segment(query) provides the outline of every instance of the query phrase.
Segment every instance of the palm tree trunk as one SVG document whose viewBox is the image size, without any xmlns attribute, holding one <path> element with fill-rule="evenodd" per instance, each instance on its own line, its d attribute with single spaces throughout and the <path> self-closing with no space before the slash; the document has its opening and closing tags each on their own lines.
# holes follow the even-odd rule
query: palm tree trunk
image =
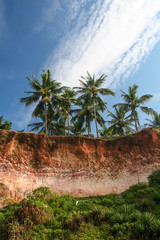
<svg viewBox="0 0 160 240">
<path fill-rule="evenodd" d="M 93 95 L 93 102 L 94 114 L 95 122 L 97 135 L 97 138 L 99 138 L 99 135 L 97 121 L 96 113 L 95 104 L 95 99 Z"/>
<path fill-rule="evenodd" d="M 65 117 L 65 133 L 64 131 L 66 137 L 66 115 Z"/>
<path fill-rule="evenodd" d="M 137 133 L 139 130 L 139 129 L 137 125 L 137 121 L 135 119 L 135 126 Z"/>
<path fill-rule="evenodd" d="M 135 122 L 135 126 L 137 133 L 139 130 L 137 122 L 136 114 L 134 114 Z"/>
<path fill-rule="evenodd" d="M 47 135 L 47 103 L 45 101 L 45 132 Z"/>
<path fill-rule="evenodd" d="M 89 121 L 87 121 L 87 125 L 88 135 L 88 138 L 90 133 L 90 128 Z"/>
<path fill-rule="evenodd" d="M 70 134 L 70 128 L 69 130 L 70 126 L 70 117 L 68 113 L 68 137 Z"/>
</svg>

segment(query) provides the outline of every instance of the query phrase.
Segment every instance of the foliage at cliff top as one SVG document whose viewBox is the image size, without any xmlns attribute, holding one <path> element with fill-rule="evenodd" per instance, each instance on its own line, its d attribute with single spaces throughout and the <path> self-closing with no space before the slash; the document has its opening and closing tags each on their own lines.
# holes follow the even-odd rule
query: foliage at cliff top
<svg viewBox="0 0 160 240">
<path fill-rule="evenodd" d="M 160 171 L 153 172 L 149 177 L 149 183 L 139 183 L 131 187 L 120 195 L 111 194 L 104 196 L 97 196 L 82 198 L 77 198 L 67 195 L 63 195 L 59 196 L 51 192 L 49 188 L 43 187 L 37 189 L 25 199 L 19 203 L 9 204 L 1 209 L 0 210 L 0 232 L 1 240 L 13 239 L 26 240 L 51 240 L 55 239 L 72 240 L 98 240 L 115 239 L 117 240 L 160 239 L 160 172 Z"/>
<path fill-rule="evenodd" d="M 3 116 L 0 116 L 0 129 L 10 130 L 11 128 L 12 123 L 7 121 L 8 120 L 5 120 Z"/>
<path fill-rule="evenodd" d="M 32 131 L 36 130 L 51 135 L 81 135 L 87 131 L 87 136 L 91 136 L 91 127 L 94 120 L 97 137 L 98 139 L 100 134 L 104 137 L 109 138 L 128 134 L 135 131 L 138 132 L 140 124 L 139 119 L 139 109 L 152 117 L 155 113 L 154 110 L 143 105 L 153 97 L 151 94 L 146 94 L 139 97 L 137 92 L 139 87 L 135 84 L 131 87 L 130 85 L 127 93 L 121 90 L 122 94 L 121 96 L 124 102 L 113 105 L 114 112 L 110 111 L 107 106 L 106 97 L 108 102 L 109 96 L 113 96 L 116 94 L 110 89 L 102 87 L 106 81 L 107 75 L 103 74 L 98 78 L 95 77 L 95 74 L 91 75 L 88 71 L 86 77 L 81 76 L 81 79 L 79 80 L 80 86 L 72 89 L 66 86 L 61 86 L 61 83 L 53 80 L 49 69 L 45 72 L 41 73 L 41 77 L 40 82 L 32 73 L 32 78 L 26 77 L 31 87 L 31 91 L 25 91 L 29 96 L 21 98 L 19 102 L 25 103 L 26 107 L 32 104 L 37 104 L 32 114 L 32 118 L 39 118 L 40 122 L 34 122 L 28 125 Z M 104 136 L 103 128 L 104 129 L 108 128 L 106 125 L 107 122 L 110 126 L 106 136 Z M 109 121 L 103 118 L 105 113 L 108 113 Z M 99 127 L 103 129 L 100 131 Z"/>
</svg>

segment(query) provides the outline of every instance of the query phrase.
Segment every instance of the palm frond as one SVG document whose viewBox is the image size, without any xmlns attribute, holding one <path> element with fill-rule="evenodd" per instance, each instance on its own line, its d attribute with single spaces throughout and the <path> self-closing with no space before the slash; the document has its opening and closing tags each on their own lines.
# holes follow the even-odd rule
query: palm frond
<svg viewBox="0 0 160 240">
<path fill-rule="evenodd" d="M 152 108 L 149 108 L 144 106 L 139 108 L 145 113 L 151 116 L 153 116 L 155 112 Z"/>
<path fill-rule="evenodd" d="M 115 94 L 116 93 L 111 90 L 107 88 L 100 88 L 99 91 L 100 94 L 105 95 L 110 95 L 114 96 Z"/>
<path fill-rule="evenodd" d="M 35 92 L 32 96 L 21 98 L 20 101 L 21 103 L 25 103 L 26 106 L 32 105 L 31 104 L 36 102 L 40 99 L 40 95 L 36 93 Z"/>
<path fill-rule="evenodd" d="M 154 95 L 147 94 L 142 96 L 136 101 L 140 104 L 144 104 L 144 103 L 149 101 L 153 96 Z"/>
</svg>

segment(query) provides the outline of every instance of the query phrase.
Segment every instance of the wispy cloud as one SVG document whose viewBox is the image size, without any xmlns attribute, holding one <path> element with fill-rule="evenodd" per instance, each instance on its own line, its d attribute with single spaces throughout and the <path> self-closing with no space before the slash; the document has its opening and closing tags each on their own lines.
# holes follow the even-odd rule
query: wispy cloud
<svg viewBox="0 0 160 240">
<path fill-rule="evenodd" d="M 141 0 L 137 1 L 133 0 L 108 0 L 90 1 L 78 0 L 80 1 L 67 0 L 65 8 L 68 5 L 66 16 L 68 27 L 65 36 L 62 37 L 58 48 L 52 52 L 45 64 L 46 69 L 48 67 L 54 70 L 54 77 L 65 85 L 76 86 L 81 75 L 85 76 L 87 71 L 98 74 L 105 73 L 109 75 L 107 86 L 112 83 L 112 86 L 116 86 L 120 80 L 123 80 L 139 68 L 140 65 L 148 55 L 156 44 L 160 39 L 160 0 Z M 59 0 L 59 10 L 63 8 L 62 2 Z"/>
<path fill-rule="evenodd" d="M 43 9 L 41 9 L 40 19 L 38 21 L 34 27 L 34 29 L 38 32 L 39 32 L 45 28 L 51 25 L 49 24 L 52 23 L 62 9 L 61 10 L 61 5 L 59 1 L 60 0 L 53 0 L 55 1 L 50 0 L 46 0 L 45 3 L 45 5 Z"/>
<path fill-rule="evenodd" d="M 53 32 L 53 38 L 61 33 L 63 35 L 67 29 L 67 31 L 74 26 L 72 26 L 73 21 L 76 17 L 81 15 L 80 10 L 83 5 L 84 5 L 85 1 L 86 0 L 81 0 L 80 2 L 77 0 L 65 0 L 67 1 L 59 0 L 45 0 L 44 2 L 44 6 L 41 10 L 41 14 L 39 19 L 34 28 L 38 32 L 43 31 L 41 30 L 47 29 L 50 36 Z"/>
<path fill-rule="evenodd" d="M 0 0 L 0 38 L 1 38 L 3 30 L 6 24 L 5 17 L 5 11 L 4 0 Z"/>
<path fill-rule="evenodd" d="M 32 117 L 32 113 L 36 105 L 37 104 L 34 104 L 29 107 L 27 108 L 26 109 L 25 105 L 23 105 L 19 106 L 16 112 L 12 113 L 12 121 L 14 124 L 13 128 L 19 130 L 24 129 L 26 130 L 28 128 L 27 125 L 32 123 L 33 121 Z M 13 106 L 17 106 L 19 101 L 20 100 L 16 99 L 15 100 L 12 104 L 14 110 L 16 108 Z"/>
</svg>

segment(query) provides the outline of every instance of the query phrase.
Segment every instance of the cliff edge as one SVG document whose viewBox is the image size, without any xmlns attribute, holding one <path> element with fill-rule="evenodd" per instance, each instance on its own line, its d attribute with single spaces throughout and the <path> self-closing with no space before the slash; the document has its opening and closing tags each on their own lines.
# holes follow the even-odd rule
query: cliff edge
<svg viewBox="0 0 160 240">
<path fill-rule="evenodd" d="M 3 201 L 3 198 L 11 198 L 15 200 L 19 200 L 25 197 L 30 192 L 36 188 L 42 186 L 46 186 L 56 193 L 67 193 L 76 196 L 103 195 L 110 193 L 120 193 L 130 186 L 139 182 L 146 182 L 149 174 L 160 168 L 160 132 L 152 128 L 147 128 L 138 133 L 112 140 L 92 139 L 92 138 L 72 136 L 67 137 L 61 136 L 47 136 L 43 134 L 27 133 L 20 133 L 13 131 L 0 130 L 0 200 Z"/>
</svg>

